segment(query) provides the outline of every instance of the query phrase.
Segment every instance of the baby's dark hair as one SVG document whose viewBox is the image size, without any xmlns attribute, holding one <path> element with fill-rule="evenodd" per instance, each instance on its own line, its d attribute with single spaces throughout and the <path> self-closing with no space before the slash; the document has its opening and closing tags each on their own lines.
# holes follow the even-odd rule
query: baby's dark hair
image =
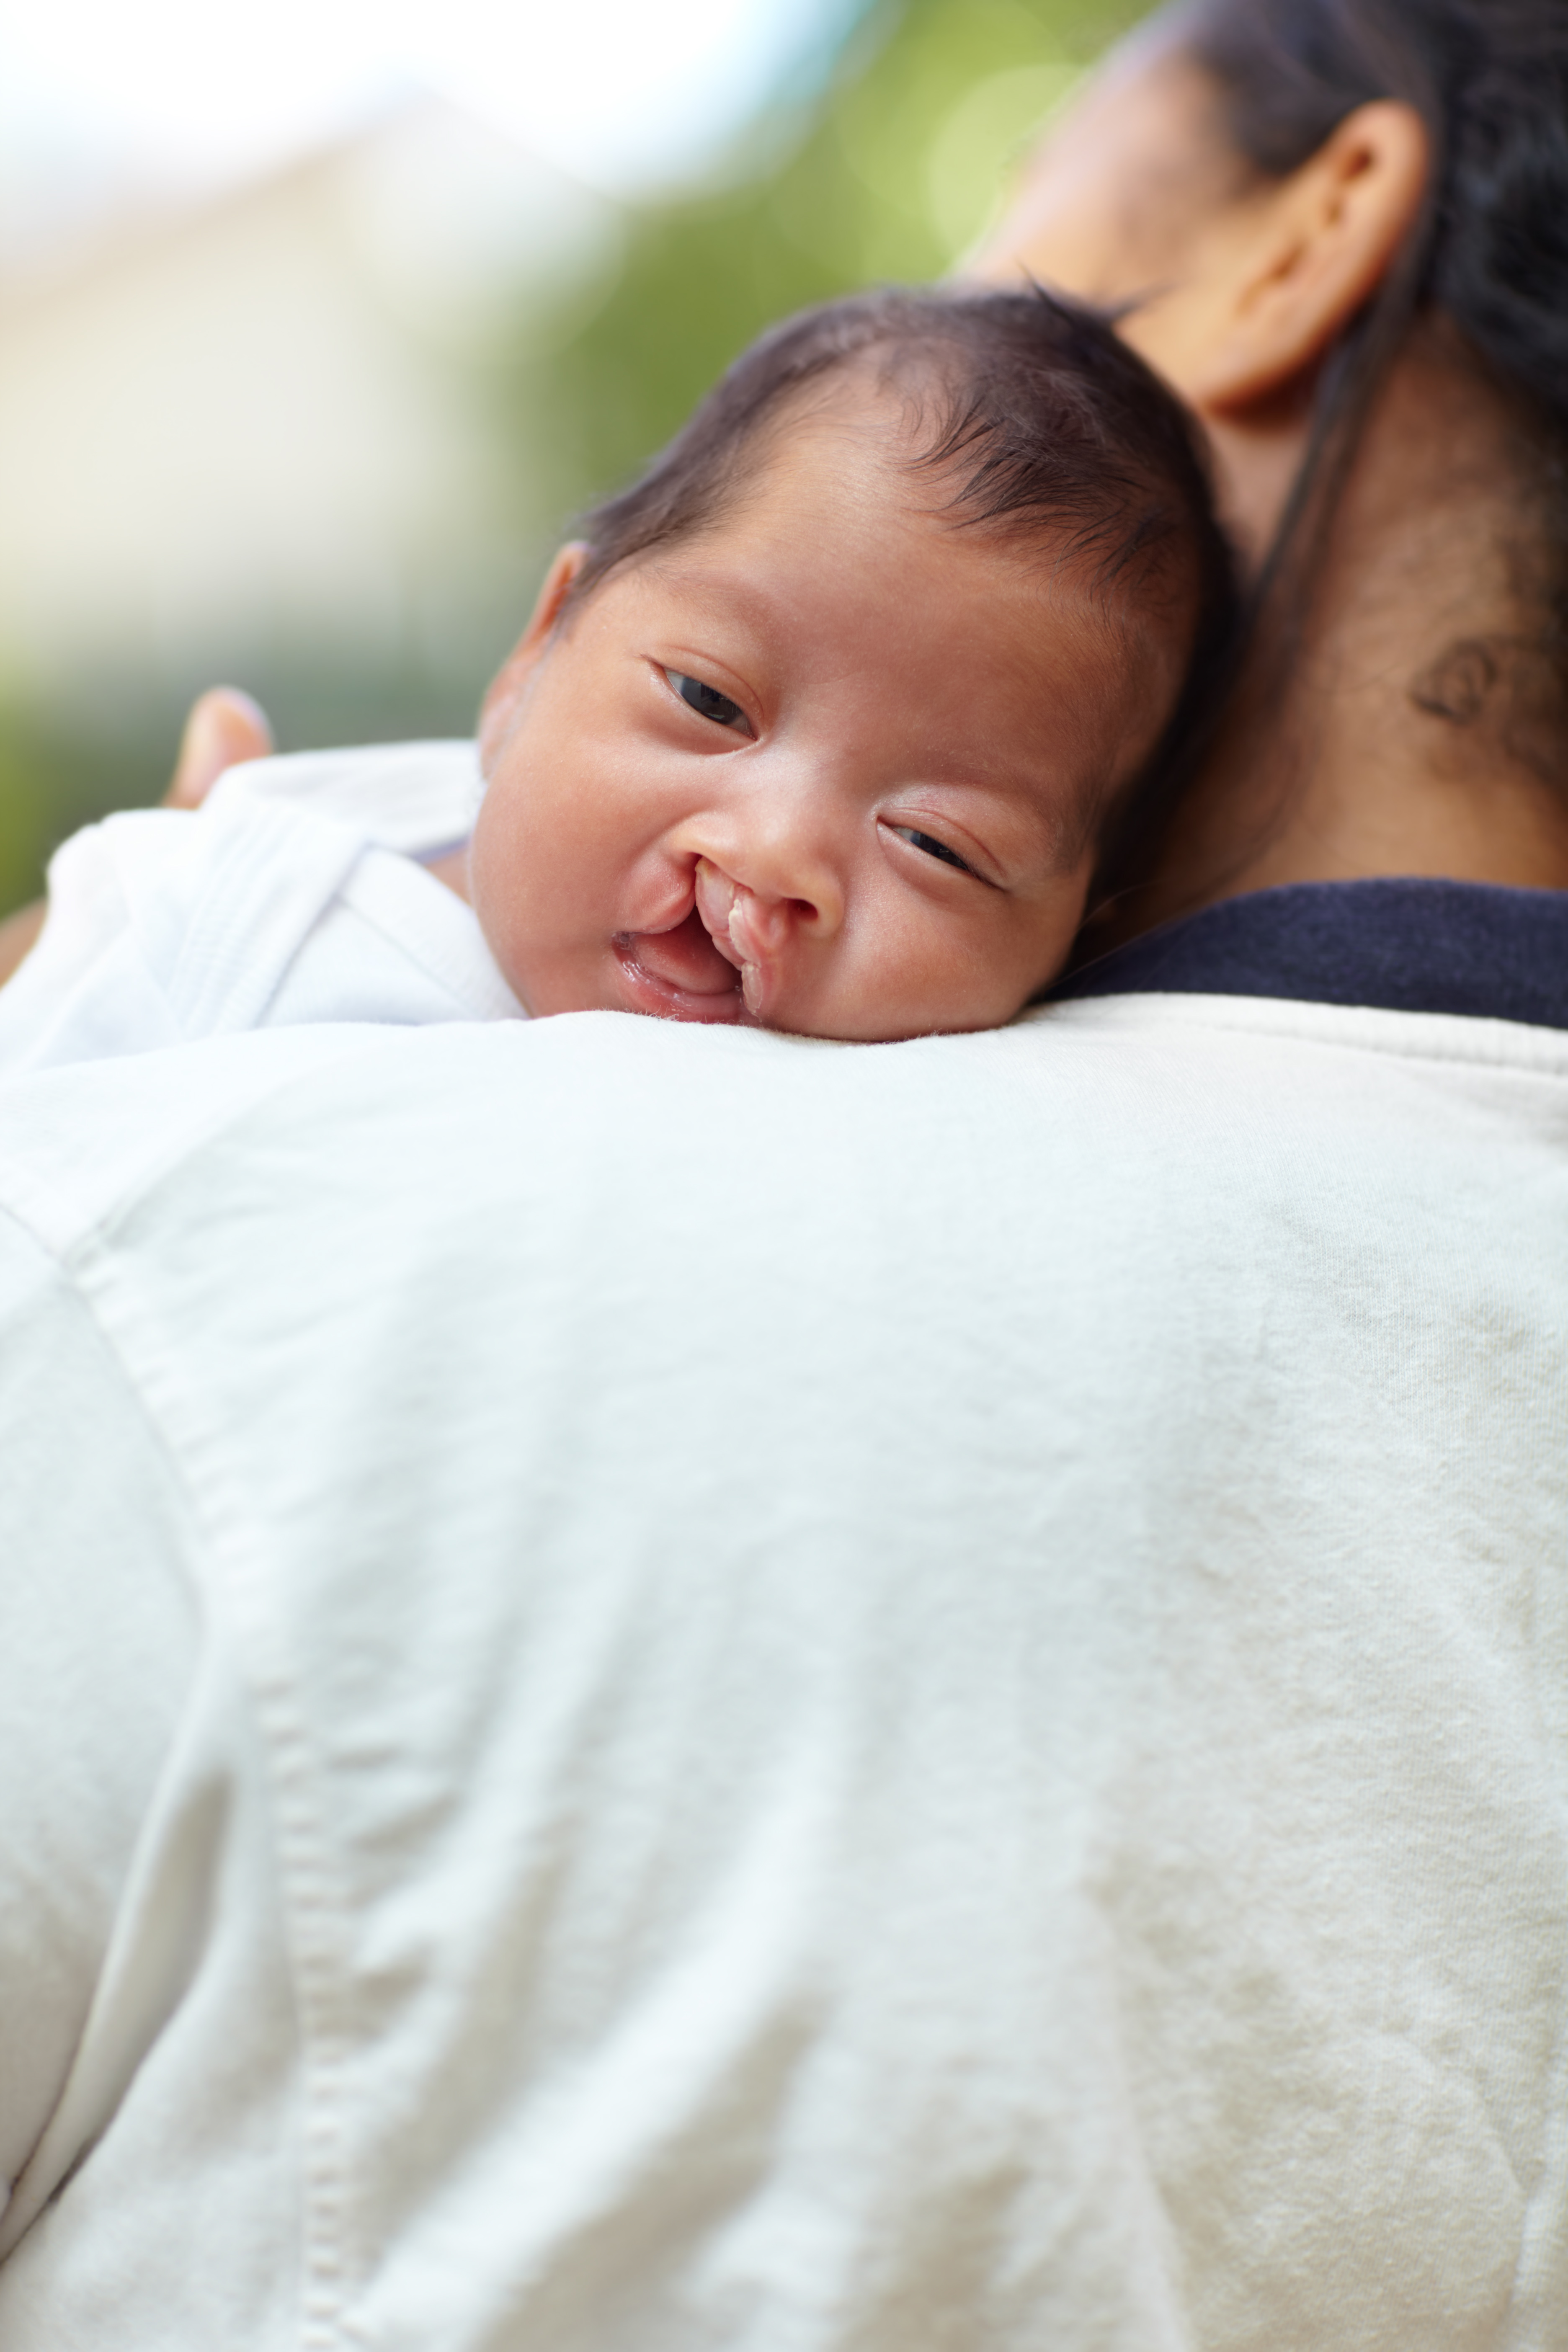
<svg viewBox="0 0 1568 2352">
<path fill-rule="evenodd" d="M 614 569 L 710 527 L 747 486 L 762 439 L 807 389 L 848 368 L 868 367 L 880 384 L 904 394 L 918 435 L 911 467 L 953 485 L 937 510 L 957 527 L 987 530 L 1012 541 L 1048 541 L 1055 559 L 1084 576 L 1114 616 L 1134 602 L 1190 621 L 1187 681 L 1154 756 L 1111 811 L 1095 812 L 1102 864 L 1131 827 L 1141 831 L 1173 791 L 1216 695 L 1233 633 L 1237 596 L 1231 556 L 1215 518 L 1205 461 L 1182 406 L 1098 313 L 1036 289 L 1006 292 L 872 291 L 823 305 L 784 321 L 747 349 L 638 481 L 590 511 L 579 530 L 588 551 L 565 609 L 581 603 Z"/>
</svg>

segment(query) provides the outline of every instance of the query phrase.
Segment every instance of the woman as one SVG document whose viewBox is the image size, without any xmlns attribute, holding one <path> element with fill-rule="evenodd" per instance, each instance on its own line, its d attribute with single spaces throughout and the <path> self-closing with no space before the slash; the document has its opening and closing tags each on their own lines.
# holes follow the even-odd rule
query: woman
<svg viewBox="0 0 1568 2352">
<path fill-rule="evenodd" d="M 0 1670 L 8 1875 L 0 1975 L 6 2345 L 414 2344 L 885 2352 L 1116 2345 L 1556 2350 L 1568 2310 L 1568 1841 L 1563 1829 L 1565 1199 L 1556 582 L 1542 488 L 1557 481 L 1564 10 L 1499 0 L 1234 0 L 1166 20 L 1121 54 L 1039 161 L 996 256 L 1107 296 L 1203 415 L 1264 593 L 1232 725 L 1109 923 L 1127 933 L 1075 986 L 1201 993 L 1064 1007 L 996 1034 L 847 1052 L 594 1019 L 397 1035 L 320 1032 L 116 1066 L 12 1090 L 0 1142 L 0 1562 L 26 1561 Z M 1413 1009 L 1201 1003 L 1208 990 Z"/>
<path fill-rule="evenodd" d="M 1139 879 L 1101 926 L 1104 940 L 1247 892 L 1380 876 L 1438 876 L 1470 884 L 1558 889 L 1568 880 L 1568 11 L 1555 0 L 1502 5 L 1485 0 L 1205 0 L 1163 16 L 1116 56 L 1079 109 L 1041 152 L 983 266 L 998 277 L 1018 268 L 1123 310 L 1125 334 L 1191 404 L 1208 432 L 1224 511 L 1259 584 L 1258 627 L 1228 726 Z M 1558 947 L 1556 905 L 1405 889 L 1277 901 L 1163 944 L 1164 985 L 1187 985 L 1205 942 L 1238 957 L 1310 924 L 1363 965 L 1374 944 L 1407 968 L 1404 1003 L 1497 1011 L 1453 993 L 1460 940 L 1530 924 L 1538 962 Z M 1096 976 L 1096 989 L 1154 969 L 1145 956 Z"/>
</svg>

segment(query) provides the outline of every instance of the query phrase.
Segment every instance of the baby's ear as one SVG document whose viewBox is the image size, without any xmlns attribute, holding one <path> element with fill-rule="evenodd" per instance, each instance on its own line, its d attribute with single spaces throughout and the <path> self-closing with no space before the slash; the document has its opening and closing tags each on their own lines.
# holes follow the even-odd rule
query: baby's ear
<svg viewBox="0 0 1568 2352">
<path fill-rule="evenodd" d="M 481 764 L 487 772 L 509 731 L 525 688 L 547 646 L 568 596 L 588 556 L 587 543 L 574 541 L 563 546 L 555 556 L 541 589 L 528 625 L 487 690 L 481 705 L 479 731 Z"/>
</svg>

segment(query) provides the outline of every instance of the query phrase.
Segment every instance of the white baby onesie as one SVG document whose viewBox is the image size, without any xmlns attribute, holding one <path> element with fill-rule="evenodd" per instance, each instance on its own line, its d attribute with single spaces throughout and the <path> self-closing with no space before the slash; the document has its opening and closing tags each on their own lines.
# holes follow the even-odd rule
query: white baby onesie
<svg viewBox="0 0 1568 2352">
<path fill-rule="evenodd" d="M 332 1022 L 415 1024 L 524 1017 L 468 907 L 424 867 L 468 838 L 483 789 L 474 743 L 437 741 L 310 753 L 253 761 L 227 772 L 199 812 L 149 810 L 117 814 L 72 836 L 50 862 L 48 918 L 37 946 L 0 995 L 0 1073 L 144 1052 L 195 1038 L 258 1028 Z"/>
</svg>

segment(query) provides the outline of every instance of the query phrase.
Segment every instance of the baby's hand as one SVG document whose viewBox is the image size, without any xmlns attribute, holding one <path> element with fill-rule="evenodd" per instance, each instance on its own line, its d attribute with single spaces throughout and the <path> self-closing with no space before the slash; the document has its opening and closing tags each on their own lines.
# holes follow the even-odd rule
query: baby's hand
<svg viewBox="0 0 1568 2352">
<path fill-rule="evenodd" d="M 184 730 L 174 775 L 163 805 L 192 810 L 200 805 L 217 779 L 227 768 L 271 754 L 274 747 L 269 724 L 258 704 L 240 689 L 220 687 L 204 693 L 193 707 Z"/>
</svg>

